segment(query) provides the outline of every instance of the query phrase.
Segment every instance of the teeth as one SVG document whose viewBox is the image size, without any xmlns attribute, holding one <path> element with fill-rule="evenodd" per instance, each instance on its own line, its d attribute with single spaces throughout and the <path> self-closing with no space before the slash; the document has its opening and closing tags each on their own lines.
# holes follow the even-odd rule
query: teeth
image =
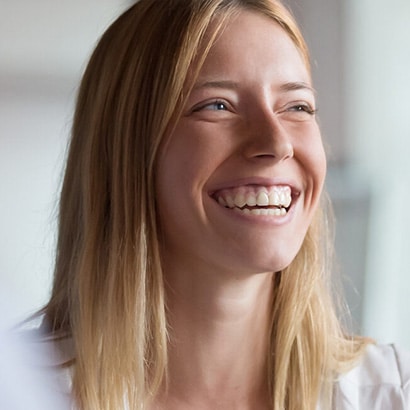
<svg viewBox="0 0 410 410">
<path fill-rule="evenodd" d="M 246 198 L 246 204 L 249 206 L 256 206 L 257 204 L 256 195 L 255 197 L 254 193 L 249 193 Z"/>
<path fill-rule="evenodd" d="M 218 203 L 223 206 L 226 207 L 227 205 L 223 197 L 221 195 L 218 199 Z"/>
<path fill-rule="evenodd" d="M 225 200 L 229 208 L 234 208 L 235 206 L 234 199 L 229 195 L 225 197 Z"/>
<path fill-rule="evenodd" d="M 247 208 L 241 209 L 236 207 L 235 206 L 234 211 L 245 214 L 245 215 L 270 216 L 283 216 L 287 214 L 287 212 L 285 208 L 265 208 L 257 209 L 259 208 L 251 209 Z"/>
<path fill-rule="evenodd" d="M 235 196 L 234 201 L 234 203 L 236 207 L 240 207 L 240 208 L 244 207 L 247 203 L 247 201 L 244 194 L 243 193 L 239 193 Z"/>
<path fill-rule="evenodd" d="M 286 194 L 283 190 L 280 194 L 280 201 L 283 206 L 288 207 L 290 203 L 291 199 L 291 197 L 286 195 Z"/>
<path fill-rule="evenodd" d="M 258 206 L 268 206 L 269 204 L 269 198 L 266 192 L 262 191 L 257 195 L 257 197 L 256 201 Z"/>
<path fill-rule="evenodd" d="M 274 206 L 279 206 L 280 204 L 280 196 L 278 192 L 277 191 L 273 191 L 269 196 L 269 203 Z"/>
<path fill-rule="evenodd" d="M 236 193 L 222 192 L 218 198 L 218 202 L 223 206 L 231 208 L 242 208 L 246 206 L 252 207 L 257 206 L 263 207 L 272 206 L 288 208 L 290 205 L 292 200 L 290 187 L 286 186 L 278 186 L 270 189 L 263 187 L 257 190 L 251 190 L 247 192 L 241 187 Z"/>
</svg>

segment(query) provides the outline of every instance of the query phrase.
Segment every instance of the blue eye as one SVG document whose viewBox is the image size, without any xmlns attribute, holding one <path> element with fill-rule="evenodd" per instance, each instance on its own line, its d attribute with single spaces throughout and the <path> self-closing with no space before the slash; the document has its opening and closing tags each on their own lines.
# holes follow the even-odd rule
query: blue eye
<svg viewBox="0 0 410 410">
<path fill-rule="evenodd" d="M 217 101 L 209 105 L 210 108 L 214 110 L 225 110 L 227 109 L 226 105 L 223 102 Z"/>
<path fill-rule="evenodd" d="M 217 100 L 210 102 L 199 106 L 199 107 L 194 108 L 193 112 L 197 112 L 202 110 L 217 111 L 224 111 L 228 110 L 227 104 L 224 102 L 220 100 Z"/>
</svg>

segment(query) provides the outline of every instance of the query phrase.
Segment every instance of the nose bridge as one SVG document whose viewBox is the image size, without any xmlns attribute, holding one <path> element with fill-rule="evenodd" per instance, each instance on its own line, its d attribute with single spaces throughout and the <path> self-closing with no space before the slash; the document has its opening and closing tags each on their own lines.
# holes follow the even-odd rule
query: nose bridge
<svg viewBox="0 0 410 410">
<path fill-rule="evenodd" d="M 247 140 L 246 156 L 251 157 L 270 157 L 274 158 L 278 161 L 293 157 L 293 147 L 290 136 L 287 129 L 283 125 L 278 117 L 272 109 L 259 107 L 258 111 L 254 113 L 248 123 L 249 129 Z"/>
</svg>

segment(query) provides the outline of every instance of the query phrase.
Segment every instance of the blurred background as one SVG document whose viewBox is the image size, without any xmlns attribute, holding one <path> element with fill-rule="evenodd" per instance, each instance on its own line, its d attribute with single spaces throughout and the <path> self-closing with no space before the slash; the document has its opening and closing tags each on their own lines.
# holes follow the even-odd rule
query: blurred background
<svg viewBox="0 0 410 410">
<path fill-rule="evenodd" d="M 338 266 L 354 321 L 352 326 L 356 331 L 373 337 L 382 343 L 395 342 L 410 349 L 410 237 L 410 166 L 410 2 L 406 0 L 286 0 L 300 23 L 311 50 L 314 81 L 318 94 L 319 117 L 328 151 L 329 167 L 327 186 L 333 201 L 337 218 L 336 235 Z M 102 32 L 133 1 L 119 0 L 18 0 L 7 2 L 2 0 L 0 6 L 0 302 L 9 299 L 5 314 L 11 322 L 25 317 L 39 308 L 46 302 L 50 289 L 56 231 L 55 219 L 65 151 L 71 125 L 73 106 L 79 80 L 89 55 Z"/>
</svg>

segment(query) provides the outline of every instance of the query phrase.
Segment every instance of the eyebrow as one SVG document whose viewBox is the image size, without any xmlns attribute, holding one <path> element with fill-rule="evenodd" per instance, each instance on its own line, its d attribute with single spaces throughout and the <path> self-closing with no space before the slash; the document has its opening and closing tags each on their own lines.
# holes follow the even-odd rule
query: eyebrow
<svg viewBox="0 0 410 410">
<path fill-rule="evenodd" d="M 306 90 L 311 92 L 316 95 L 316 90 L 308 84 L 304 82 L 287 82 L 289 83 L 282 84 L 279 89 L 284 92 L 295 91 L 302 90 Z"/>
<path fill-rule="evenodd" d="M 227 80 L 222 80 L 220 81 L 207 81 L 196 83 L 193 88 L 195 90 L 203 88 L 210 88 L 229 89 L 235 89 L 239 88 L 239 83 L 233 81 Z"/>
<path fill-rule="evenodd" d="M 240 88 L 240 84 L 236 82 L 228 80 L 221 80 L 219 81 L 209 81 L 199 82 L 194 85 L 193 90 L 196 90 L 206 88 L 229 89 L 236 89 Z M 308 84 L 304 82 L 286 82 L 288 83 L 281 84 L 279 88 L 280 92 L 288 92 L 302 90 L 306 90 L 316 94 L 316 90 Z"/>
</svg>

